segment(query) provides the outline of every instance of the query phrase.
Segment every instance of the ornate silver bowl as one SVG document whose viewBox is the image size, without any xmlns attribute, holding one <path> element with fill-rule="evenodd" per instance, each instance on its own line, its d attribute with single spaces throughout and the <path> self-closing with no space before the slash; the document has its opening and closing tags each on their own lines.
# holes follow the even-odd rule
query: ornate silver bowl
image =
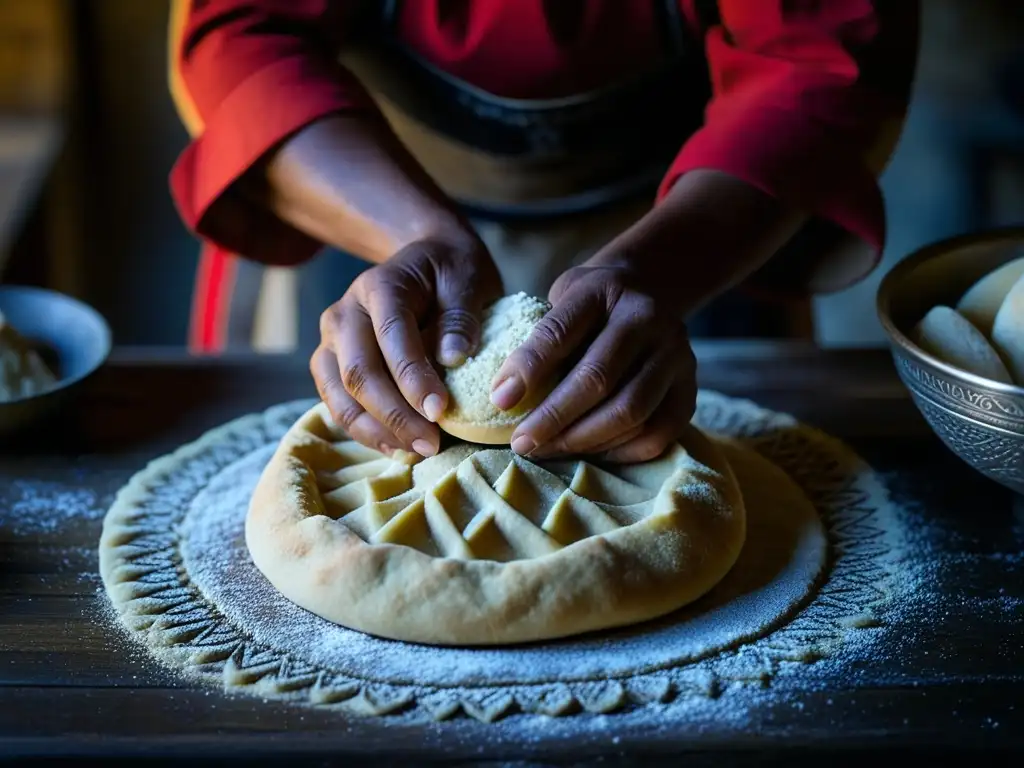
<svg viewBox="0 0 1024 768">
<path fill-rule="evenodd" d="M 889 271 L 881 282 L 877 297 L 877 312 L 888 338 L 896 369 L 921 414 L 942 442 L 964 462 L 987 477 L 1020 494 L 1024 494 L 1024 387 L 1002 384 L 957 369 L 929 355 L 910 340 L 910 330 L 934 304 L 953 306 L 974 282 L 1003 263 L 1024 254 L 1024 227 L 1000 229 L 941 241 L 914 252 Z"/>
</svg>

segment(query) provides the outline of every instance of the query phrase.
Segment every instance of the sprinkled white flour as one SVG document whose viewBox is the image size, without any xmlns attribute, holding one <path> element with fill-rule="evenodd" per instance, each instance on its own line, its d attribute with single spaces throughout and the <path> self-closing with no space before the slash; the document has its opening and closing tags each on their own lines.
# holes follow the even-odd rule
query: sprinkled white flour
<svg viewBox="0 0 1024 768">
<path fill-rule="evenodd" d="M 547 683 L 602 680 L 630 676 L 687 663 L 756 634 L 801 604 L 823 569 L 828 543 L 812 508 L 795 507 L 789 516 L 751 502 L 748 514 L 748 542 L 738 563 L 718 588 L 692 608 L 641 629 L 602 633 L 593 639 L 543 643 L 507 649 L 443 649 L 380 639 L 339 627 L 300 608 L 281 596 L 253 565 L 244 542 L 244 524 L 249 498 L 275 446 L 271 445 L 250 454 L 219 474 L 195 499 L 180 533 L 184 566 L 192 582 L 225 617 L 257 642 L 289 653 L 314 666 L 362 679 L 395 684 L 442 687 Z M 740 467 L 733 448 L 727 454 L 741 482 L 758 480 Z"/>
<path fill-rule="evenodd" d="M 488 724 L 493 738 L 543 739 L 631 727 L 631 733 L 678 727 L 683 719 L 692 732 L 743 721 L 750 707 L 779 701 L 779 690 L 826 687 L 839 676 L 850 676 L 854 659 L 869 658 L 886 627 L 886 614 L 921 578 L 899 561 L 901 527 L 877 475 L 839 442 L 752 404 L 701 392 L 697 423 L 709 431 L 737 438 L 746 450 L 753 449 L 786 471 L 814 503 L 827 529 L 831 561 L 816 583 L 821 555 L 819 527 L 790 522 L 787 540 L 785 495 L 752 503 L 750 542 L 739 565 L 710 597 L 681 616 L 645 627 L 584 639 L 513 649 L 434 649 L 371 638 L 324 622 L 280 598 L 248 560 L 241 529 L 250 490 L 280 436 L 310 403 L 293 403 L 233 422 L 143 470 L 122 492 L 106 520 L 100 555 L 104 583 L 123 623 L 157 656 L 179 671 L 217 681 L 233 690 L 363 714 L 388 715 L 383 721 L 396 724 L 469 715 Z M 737 476 L 757 479 L 757 460 L 737 463 Z M 774 691 L 766 701 L 764 688 L 770 681 Z"/>
<path fill-rule="evenodd" d="M 6 503 L 6 509 L 0 506 L 0 527 L 8 528 L 15 536 L 23 537 L 38 534 L 54 533 L 70 523 L 81 520 L 97 520 L 103 517 L 107 510 L 107 500 L 99 498 L 95 492 L 86 488 L 48 481 L 13 480 L 3 492 L 3 499 Z"/>
</svg>

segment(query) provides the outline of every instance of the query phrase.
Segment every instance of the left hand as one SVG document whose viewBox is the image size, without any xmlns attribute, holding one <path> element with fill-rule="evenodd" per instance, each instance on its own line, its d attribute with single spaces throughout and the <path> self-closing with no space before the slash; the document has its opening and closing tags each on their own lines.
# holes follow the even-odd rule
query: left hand
<svg viewBox="0 0 1024 768">
<path fill-rule="evenodd" d="M 679 309 L 644 287 L 633 270 L 622 266 L 581 266 L 566 271 L 554 284 L 548 296 L 553 308 L 534 329 L 530 337 L 508 358 L 496 376 L 492 400 L 498 408 L 510 409 L 571 359 L 579 359 L 558 385 L 517 428 L 511 439 L 513 451 L 536 459 L 568 454 L 596 454 L 605 461 L 618 463 L 639 462 L 655 458 L 680 436 L 694 415 L 696 396 L 696 363 Z"/>
</svg>

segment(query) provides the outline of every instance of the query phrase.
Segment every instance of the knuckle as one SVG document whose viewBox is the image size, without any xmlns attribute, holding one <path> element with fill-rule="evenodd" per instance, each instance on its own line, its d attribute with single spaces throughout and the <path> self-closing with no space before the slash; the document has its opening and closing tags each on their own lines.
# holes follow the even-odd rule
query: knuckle
<svg viewBox="0 0 1024 768">
<path fill-rule="evenodd" d="M 585 361 L 578 365 L 575 375 L 576 382 L 581 389 L 602 399 L 610 392 L 611 384 L 610 377 L 607 367 L 602 363 L 594 361 Z"/>
<path fill-rule="evenodd" d="M 322 337 L 326 338 L 332 336 L 341 324 L 342 314 L 341 308 L 336 304 L 329 307 L 321 313 L 319 320 L 319 329 Z"/>
<path fill-rule="evenodd" d="M 536 378 L 536 372 L 543 366 L 543 355 L 528 341 L 514 351 L 506 360 L 505 367 L 516 369 L 528 384 Z"/>
<path fill-rule="evenodd" d="M 458 307 L 452 307 L 447 309 L 441 314 L 439 325 L 447 332 L 453 332 L 463 334 L 470 338 L 475 335 L 478 324 L 476 319 L 472 312 L 464 308 Z"/>
<path fill-rule="evenodd" d="M 349 402 L 331 408 L 333 420 L 353 437 L 357 437 L 352 430 L 357 420 L 365 412 L 357 403 Z"/>
<path fill-rule="evenodd" d="M 615 423 L 627 427 L 633 427 L 642 423 L 647 416 L 646 409 L 642 404 L 642 400 L 638 397 L 625 397 L 618 400 L 613 406 L 612 412 Z"/>
<path fill-rule="evenodd" d="M 564 344 L 569 335 L 569 330 L 562 318 L 557 315 L 548 314 L 534 328 L 535 338 L 543 345 L 550 348 L 556 348 Z"/>
<path fill-rule="evenodd" d="M 388 315 L 382 319 L 379 328 L 379 332 L 382 337 L 389 337 L 400 333 L 404 325 L 405 318 L 398 313 Z"/>
<path fill-rule="evenodd" d="M 378 282 L 379 270 L 375 267 L 371 267 L 358 274 L 353 280 L 351 284 L 351 289 L 357 292 L 364 290 Z"/>
<path fill-rule="evenodd" d="M 360 359 L 354 359 L 347 362 L 342 369 L 340 376 L 341 382 L 344 387 L 353 397 L 358 399 L 360 393 L 364 390 L 370 374 L 370 367 L 366 362 Z"/>
<path fill-rule="evenodd" d="M 537 409 L 541 420 L 548 425 L 551 432 L 556 434 L 563 431 L 567 425 L 565 415 L 559 407 L 550 403 L 542 403 Z"/>
<path fill-rule="evenodd" d="M 394 372 L 396 381 L 405 386 L 411 388 L 422 386 L 431 375 L 423 365 L 413 360 L 403 359 L 396 363 Z"/>
<path fill-rule="evenodd" d="M 325 378 L 322 373 L 327 366 L 329 351 L 323 345 L 319 345 L 310 357 L 308 367 L 309 371 L 319 387 L 321 378 Z"/>
<path fill-rule="evenodd" d="M 384 427 L 395 435 L 402 435 L 408 432 L 409 424 L 409 417 L 401 407 L 392 407 L 383 413 L 381 422 Z"/>
<path fill-rule="evenodd" d="M 631 302 L 631 321 L 636 324 L 648 325 L 657 323 L 660 314 L 656 302 L 652 297 L 642 294 L 634 297 Z"/>
</svg>

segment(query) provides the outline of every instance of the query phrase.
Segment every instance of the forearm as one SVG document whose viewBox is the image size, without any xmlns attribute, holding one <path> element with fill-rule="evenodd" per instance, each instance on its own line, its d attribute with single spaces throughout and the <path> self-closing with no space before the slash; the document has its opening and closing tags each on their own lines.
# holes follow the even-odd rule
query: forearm
<svg viewBox="0 0 1024 768">
<path fill-rule="evenodd" d="M 459 240 L 474 237 L 472 231 L 450 202 L 381 120 L 359 116 L 336 116 L 315 122 L 282 144 L 248 181 L 249 191 L 281 219 L 322 242 L 369 261 L 380 263 L 412 242 L 427 239 Z"/>
<path fill-rule="evenodd" d="M 629 268 L 648 290 L 679 306 L 682 316 L 688 316 L 759 269 L 793 237 L 807 219 L 804 215 L 738 178 L 714 170 L 696 170 L 682 175 L 662 202 L 632 227 L 615 239 L 588 261 L 588 266 L 617 265 Z"/>
</svg>

